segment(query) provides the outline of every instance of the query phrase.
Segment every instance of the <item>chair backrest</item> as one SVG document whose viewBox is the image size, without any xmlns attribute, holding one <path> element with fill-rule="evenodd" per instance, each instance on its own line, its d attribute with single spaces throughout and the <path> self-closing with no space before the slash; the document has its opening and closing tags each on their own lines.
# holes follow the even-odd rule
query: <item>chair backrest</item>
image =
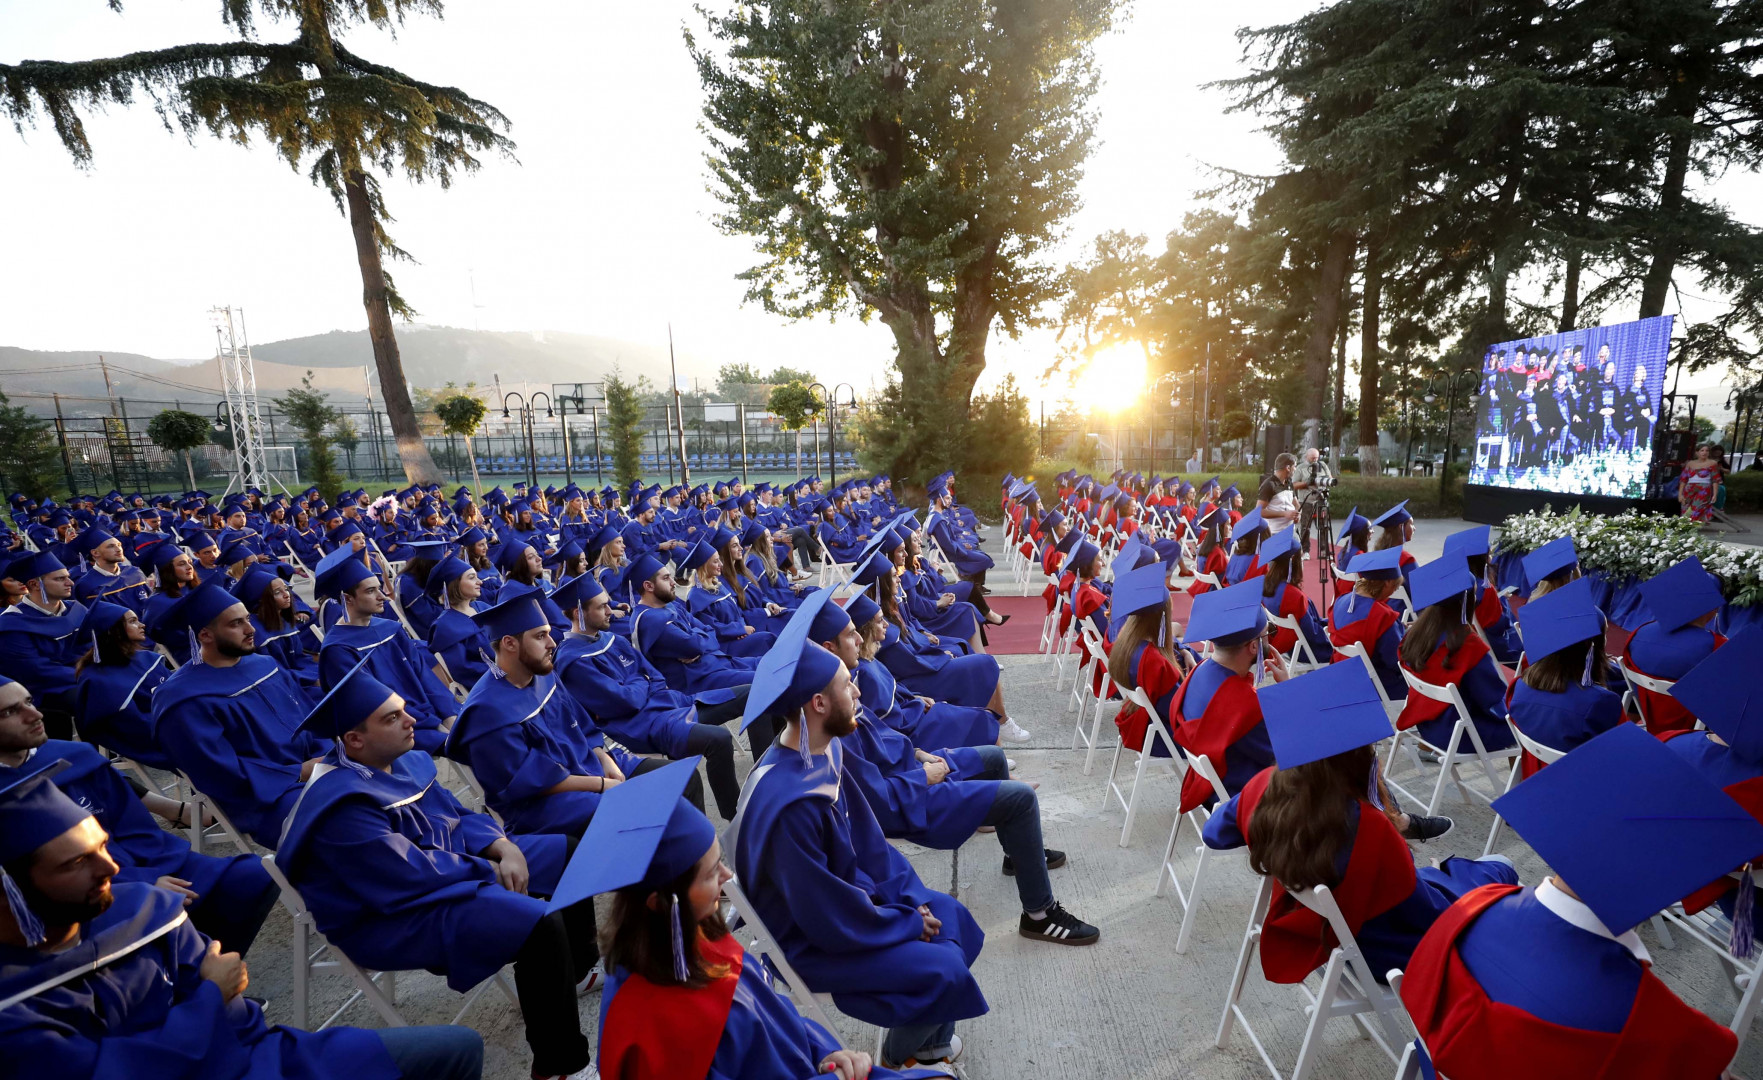
<svg viewBox="0 0 1763 1080">
<path fill-rule="evenodd" d="M 1196 580 L 1206 583 L 1216 589 L 1222 589 L 1224 586 L 1218 577 L 1215 573 L 1202 571 L 1195 574 Z"/>
<path fill-rule="evenodd" d="M 1549 747 L 1529 737 L 1513 722 L 1508 714 L 1507 719 L 1520 745 L 1533 756 L 1545 764 L 1553 763 L 1563 757 L 1568 752 Z"/>
<path fill-rule="evenodd" d="M 1391 707 L 1401 704 L 1391 700 L 1388 696 L 1383 684 L 1374 667 L 1367 651 L 1362 644 L 1356 642 L 1334 646 L 1335 657 L 1351 658 L 1356 657 L 1360 660 L 1384 704 L 1387 712 Z"/>
<path fill-rule="evenodd" d="M 775 937 L 764 924 L 742 889 L 737 878 L 732 873 L 722 887 L 722 895 L 738 914 L 742 924 L 736 932 L 746 943 L 747 950 L 763 963 L 767 964 L 782 981 L 802 1012 L 815 1020 L 837 1040 L 840 1036 L 810 989 L 794 970 Z"/>
<path fill-rule="evenodd" d="M 1676 680 L 1666 680 L 1643 674 L 1627 664 L 1624 657 L 1618 656 L 1617 661 L 1619 669 L 1630 686 L 1637 689 L 1645 689 L 1663 695 L 1669 696 Z"/>
<path fill-rule="evenodd" d="M 1373 1005 L 1383 1024 L 1391 1046 L 1397 1045 L 1401 1036 L 1389 1010 L 1390 1004 L 1383 996 L 1366 959 L 1328 886 L 1320 884 L 1312 888 L 1301 890 L 1286 890 L 1296 901 L 1328 921 L 1350 970 L 1361 984 L 1360 988 Z M 1326 1009 L 1329 1003 L 1323 1002 L 1317 1007 Z"/>
<path fill-rule="evenodd" d="M 1208 756 L 1204 755 L 1189 755 L 1188 760 L 1188 766 L 1204 778 L 1211 786 L 1220 803 L 1226 801 L 1231 797 L 1222 780 Z"/>
<path fill-rule="evenodd" d="M 1149 754 L 1153 752 L 1150 739 L 1153 734 L 1157 737 L 1163 739 L 1178 770 L 1183 771 L 1183 752 L 1179 751 L 1164 719 L 1142 687 L 1128 688 L 1117 683 L 1115 685 L 1124 699 L 1144 711 L 1148 719 L 1147 737 L 1142 744 L 1142 753 Z"/>
</svg>

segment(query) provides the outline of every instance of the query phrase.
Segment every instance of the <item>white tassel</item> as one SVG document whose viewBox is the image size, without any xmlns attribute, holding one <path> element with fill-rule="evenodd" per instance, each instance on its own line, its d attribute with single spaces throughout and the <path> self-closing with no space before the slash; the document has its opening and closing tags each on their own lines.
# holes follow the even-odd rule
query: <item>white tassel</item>
<svg viewBox="0 0 1763 1080">
<path fill-rule="evenodd" d="M 0 882 L 15 922 L 27 946 L 33 948 L 43 943 L 46 939 L 45 930 L 40 920 L 27 904 L 13 878 L 4 870 L 0 868 Z"/>
<path fill-rule="evenodd" d="M 671 925 L 671 943 L 673 955 L 673 970 L 676 980 L 684 985 L 689 979 L 690 973 L 684 953 L 685 948 L 679 898 L 676 892 L 672 898 Z"/>
</svg>

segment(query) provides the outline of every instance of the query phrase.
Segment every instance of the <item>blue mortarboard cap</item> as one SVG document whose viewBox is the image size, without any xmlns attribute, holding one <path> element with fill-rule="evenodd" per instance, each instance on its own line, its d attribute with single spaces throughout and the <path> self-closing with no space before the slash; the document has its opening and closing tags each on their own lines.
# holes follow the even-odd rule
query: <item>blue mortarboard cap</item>
<svg viewBox="0 0 1763 1080">
<path fill-rule="evenodd" d="M 1370 745 L 1394 734 L 1377 689 L 1364 665 L 1341 662 L 1258 689 L 1262 712 L 1279 768 L 1288 769 Z"/>
<path fill-rule="evenodd" d="M 1675 630 L 1703 616 L 1719 610 L 1725 603 L 1718 580 L 1708 572 L 1698 558 L 1692 555 L 1642 583 L 1639 588 L 1645 605 L 1663 630 Z"/>
<path fill-rule="evenodd" d="M 451 541 L 437 540 L 407 541 L 403 546 L 409 550 L 412 558 L 424 558 L 437 560 L 443 557 L 453 545 Z"/>
<path fill-rule="evenodd" d="M 1476 589 L 1479 583 L 1461 555 L 1445 554 L 1430 562 L 1416 567 L 1411 573 L 1407 584 L 1408 594 L 1417 612 L 1434 604 L 1456 599 L 1462 594 Z"/>
<path fill-rule="evenodd" d="M 701 759 L 693 755 L 621 783 L 602 797 L 586 830 L 546 907 L 555 912 L 600 894 L 639 885 L 649 892 L 664 889 L 698 863 L 716 842 L 715 829 L 706 817 L 681 797 Z"/>
<path fill-rule="evenodd" d="M 1407 511 L 1408 500 L 1403 500 L 1380 515 L 1372 521 L 1373 525 L 1384 527 L 1395 526 L 1412 520 L 1412 516 Z"/>
<path fill-rule="evenodd" d="M 128 614 L 129 609 L 121 605 L 101 600 L 94 600 L 88 608 L 76 632 L 81 643 L 93 642 L 94 636 L 109 631 Z"/>
<path fill-rule="evenodd" d="M 703 566 L 717 552 L 703 540 L 698 540 L 679 561 L 680 568 L 687 571 L 693 571 Z"/>
<path fill-rule="evenodd" d="M 1221 502 L 1227 502 L 1232 499 L 1241 494 L 1236 485 L 1232 484 L 1227 487 L 1221 492 L 1219 497 Z"/>
<path fill-rule="evenodd" d="M 858 592 L 853 594 L 844 601 L 843 607 L 855 626 L 860 628 L 871 622 L 880 611 L 880 606 L 864 592 Z"/>
<path fill-rule="evenodd" d="M 754 519 L 749 519 L 743 529 L 739 539 L 744 547 L 752 548 L 765 541 L 768 535 L 767 531 L 764 525 Z"/>
<path fill-rule="evenodd" d="M 472 616 L 473 621 L 484 630 L 492 646 L 505 636 L 519 636 L 537 627 L 551 625 L 551 618 L 538 600 L 543 593 L 533 590 L 524 590 L 515 595 L 500 598 L 496 605 Z"/>
<path fill-rule="evenodd" d="M 1298 545 L 1295 527 L 1288 525 L 1264 541 L 1258 550 L 1259 562 L 1266 566 L 1274 559 L 1298 551 Z"/>
<path fill-rule="evenodd" d="M 265 593 L 274 582 L 284 579 L 279 573 L 260 566 L 254 566 L 241 578 L 233 591 L 238 600 L 251 609 L 255 609 Z"/>
<path fill-rule="evenodd" d="M 99 527 L 94 527 L 86 530 L 79 535 L 74 542 L 73 546 L 75 550 L 88 555 L 97 547 L 107 541 L 114 538 L 113 534 Z"/>
<path fill-rule="evenodd" d="M 202 585 L 183 596 L 168 611 L 161 625 L 172 631 L 182 630 L 194 633 L 206 627 L 222 614 L 235 606 L 242 606 L 242 602 L 232 593 L 220 585 L 210 582 Z"/>
<path fill-rule="evenodd" d="M 314 591 L 318 597 L 336 596 L 353 589 L 365 579 L 376 574 L 363 563 L 361 556 L 347 547 L 341 547 L 324 557 L 314 570 Z"/>
<path fill-rule="evenodd" d="M 815 694 L 826 688 L 843 668 L 842 660 L 810 640 L 810 631 L 821 608 L 831 601 L 831 590 L 821 588 L 804 599 L 755 670 L 742 721 L 743 730 L 760 716 L 775 712 L 790 716 Z"/>
<path fill-rule="evenodd" d="M 884 553 L 877 552 L 870 555 L 867 561 L 852 568 L 852 584 L 862 587 L 872 584 L 895 569 L 893 564 Z"/>
<path fill-rule="evenodd" d="M 493 563 L 497 568 L 506 571 L 511 571 L 524 564 L 526 557 L 525 553 L 531 546 L 526 540 L 510 539 L 502 544 L 494 555 Z"/>
<path fill-rule="evenodd" d="M 255 555 L 248 542 L 242 538 L 230 541 L 222 550 L 217 560 L 218 565 L 228 566 L 245 560 Z"/>
<path fill-rule="evenodd" d="M 1263 518 L 1259 507 L 1254 507 L 1243 514 L 1233 527 L 1232 532 L 1233 539 L 1240 539 L 1255 532 L 1270 533 L 1272 529 Z"/>
<path fill-rule="evenodd" d="M 1763 684 L 1755 676 L 1763 666 L 1763 627 L 1752 626 L 1738 632 L 1674 683 L 1670 693 L 1709 729 L 1731 747 L 1735 755 L 1753 764 L 1763 764 Z M 1532 608 L 1568 590 L 1560 589 L 1521 609 L 1521 616 Z M 1576 586 L 1587 579 L 1580 579 L 1566 588 Z"/>
<path fill-rule="evenodd" d="M 468 562 L 456 556 L 447 556 L 439 561 L 429 572 L 424 591 L 432 598 L 439 599 L 443 594 L 448 584 L 461 578 L 471 568 Z"/>
<path fill-rule="evenodd" d="M 1466 558 L 1490 554 L 1491 525 L 1480 525 L 1453 533 L 1446 537 L 1443 544 L 1443 554 L 1459 554 Z"/>
<path fill-rule="evenodd" d="M 1170 595 L 1165 568 L 1160 561 L 1135 568 L 1116 576 L 1113 585 L 1110 607 L 1110 636 L 1114 637 L 1129 616 L 1139 611 L 1154 608 L 1161 610 L 1166 606 Z"/>
<path fill-rule="evenodd" d="M 356 534 L 364 534 L 359 525 L 353 520 L 343 520 L 328 531 L 327 538 L 333 543 L 342 544 Z M 203 545 L 196 539 L 192 539 L 191 546 L 199 550 Z"/>
<path fill-rule="evenodd" d="M 1346 567 L 1347 572 L 1368 580 L 1395 580 L 1401 577 L 1400 568 L 1401 546 L 1370 552 L 1365 552 L 1355 556 Z"/>
<path fill-rule="evenodd" d="M 664 568 L 664 564 L 654 553 L 645 553 L 633 560 L 626 566 L 619 584 L 633 596 L 640 594 L 642 583 L 652 579 Z"/>
<path fill-rule="evenodd" d="M 1070 553 L 1070 564 L 1073 569 L 1088 565 L 1099 553 L 1099 549 L 1096 544 L 1087 539 L 1080 539 Z"/>
<path fill-rule="evenodd" d="M 593 573 L 584 573 L 570 579 L 552 591 L 551 600 L 560 610 L 567 611 L 607 591 Z"/>
<path fill-rule="evenodd" d="M 559 546 L 554 553 L 544 558 L 544 564 L 551 566 L 561 566 L 571 559 L 584 553 L 584 548 L 579 540 L 571 539 Z"/>
<path fill-rule="evenodd" d="M 1605 619 L 1597 604 L 1590 579 L 1581 578 L 1523 606 L 1517 616 L 1525 657 L 1531 663 L 1585 640 L 1601 637 L 1605 631 Z"/>
<path fill-rule="evenodd" d="M 63 760 L 21 776 L 11 769 L 13 776 L 0 781 L 0 863 L 10 862 L 35 852 L 40 847 L 78 825 L 92 814 L 78 805 L 53 782 L 54 776 L 69 766 L 70 762 Z"/>
<path fill-rule="evenodd" d="M 163 574 L 177 557 L 186 553 L 174 540 L 167 538 L 153 543 L 150 547 L 138 555 L 138 561 L 146 564 Z M 9 570 L 8 575 L 16 578 L 16 574 Z"/>
<path fill-rule="evenodd" d="M 488 536 L 481 527 L 473 526 L 459 535 L 455 542 L 463 548 L 468 548 L 481 541 L 487 540 Z"/>
<path fill-rule="evenodd" d="M 369 659 L 363 658 L 337 681 L 323 698 L 305 717 L 299 726 L 325 739 L 336 739 L 361 725 L 396 693 L 372 675 L 368 669 Z"/>
<path fill-rule="evenodd" d="M 599 551 L 616 539 L 620 538 L 621 532 L 617 526 L 609 523 L 603 526 L 592 538 L 587 544 L 585 550 L 592 556 L 597 558 Z"/>
<path fill-rule="evenodd" d="M 737 539 L 737 535 L 724 525 L 718 525 L 709 539 L 710 546 L 717 551 L 724 549 L 730 542 Z"/>
<path fill-rule="evenodd" d="M 1622 934 L 1677 901 L 1763 853 L 1763 826 L 1690 763 L 1635 725 L 1623 723 L 1581 745 L 1496 800 L 1492 808 L 1555 870 L 1612 934 Z"/>
<path fill-rule="evenodd" d="M 842 633 L 847 625 L 854 623 L 846 609 L 835 603 L 825 603 L 820 605 L 817 613 L 812 621 L 809 634 L 809 640 L 818 643 L 832 640 Z"/>
<path fill-rule="evenodd" d="M 67 568 L 51 551 L 44 550 L 28 554 L 15 560 L 8 566 L 7 575 L 17 581 L 24 583 Z"/>
<path fill-rule="evenodd" d="M 1253 640 L 1264 631 L 1267 621 L 1262 594 L 1263 583 L 1260 578 L 1252 578 L 1222 590 L 1211 590 L 1195 598 L 1185 636 L 1189 640 L 1209 640 L 1218 645 L 1230 646 Z"/>
<path fill-rule="evenodd" d="M 1522 565 L 1525 576 L 1532 586 L 1557 573 L 1577 564 L 1578 560 L 1572 538 L 1564 536 L 1550 541 L 1523 557 Z"/>
</svg>

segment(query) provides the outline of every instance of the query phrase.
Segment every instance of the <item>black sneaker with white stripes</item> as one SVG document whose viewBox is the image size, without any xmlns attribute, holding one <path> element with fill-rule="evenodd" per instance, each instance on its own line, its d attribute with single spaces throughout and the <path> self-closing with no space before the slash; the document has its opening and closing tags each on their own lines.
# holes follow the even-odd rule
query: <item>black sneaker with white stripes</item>
<svg viewBox="0 0 1763 1080">
<path fill-rule="evenodd" d="M 1423 842 L 1441 837 L 1451 832 L 1454 827 L 1454 820 L 1446 816 L 1429 816 L 1414 814 L 1408 814 L 1409 820 L 1407 827 L 1402 830 L 1401 835 L 1407 839 Z"/>
<path fill-rule="evenodd" d="M 1071 946 L 1086 946 L 1094 944 L 1099 940 L 1099 929 L 1074 916 L 1056 901 L 1040 920 L 1025 912 L 1020 917 L 1019 932 L 1023 937 Z"/>
</svg>

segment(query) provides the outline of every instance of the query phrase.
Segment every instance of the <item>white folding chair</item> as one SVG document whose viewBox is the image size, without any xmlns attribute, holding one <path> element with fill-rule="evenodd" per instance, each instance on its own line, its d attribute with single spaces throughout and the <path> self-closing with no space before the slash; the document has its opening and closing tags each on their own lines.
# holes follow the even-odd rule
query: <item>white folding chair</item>
<svg viewBox="0 0 1763 1080">
<path fill-rule="evenodd" d="M 1154 760 L 1166 763 L 1180 779 L 1184 768 L 1183 759 L 1164 720 L 1143 688 L 1128 689 L 1120 686 L 1121 697 L 1142 709 L 1149 720 L 1141 749 L 1138 753 L 1130 789 L 1123 792 L 1117 782 L 1118 766 L 1125 742 L 1117 738 L 1103 790 L 1103 810 L 1108 809 L 1111 798 L 1121 806 L 1125 813 L 1119 844 L 1122 848 L 1129 846 L 1131 833 L 1136 820 L 1141 785 L 1148 768 Z M 1154 748 L 1158 739 L 1167 747 L 1169 757 L 1162 759 L 1154 757 Z M 1177 814 L 1177 828 L 1182 817 Z"/>
<path fill-rule="evenodd" d="M 1355 658 L 1362 662 L 1379 696 L 1387 716 L 1393 723 L 1403 710 L 1405 701 L 1395 701 L 1389 698 L 1365 648 L 1359 643 L 1348 644 L 1335 646 L 1335 657 L 1348 659 Z"/>
<path fill-rule="evenodd" d="M 1544 765 L 1551 764 L 1564 756 L 1566 752 L 1549 747 L 1525 735 L 1508 715 L 1506 719 L 1514 734 L 1521 750 L 1527 751 Z M 1503 823 L 1503 818 L 1496 812 L 1483 853 L 1484 858 L 1492 852 Z M 1504 790 L 1508 792 L 1514 787 L 1523 767 L 1523 758 L 1521 754 L 1512 760 L 1508 779 Z"/>
<path fill-rule="evenodd" d="M 840 563 L 836 561 L 817 532 L 814 537 L 818 548 L 821 562 L 818 584 L 822 587 L 827 586 L 830 579 L 834 588 L 838 588 L 849 582 L 854 567 L 853 563 Z"/>
<path fill-rule="evenodd" d="M 1417 1037 L 1405 1046 L 1394 1080 L 1422 1080 L 1427 1077 L 1441 1078 L 1421 1037 Z M 1392 969 L 1388 974 L 1388 981 L 1395 996 L 1400 1000 L 1403 975 L 1402 969 Z"/>
<path fill-rule="evenodd" d="M 1208 867 L 1216 860 L 1229 857 L 1246 858 L 1247 848 L 1236 851 L 1215 850 L 1201 841 L 1196 848 L 1198 860 L 1192 880 L 1184 891 L 1174 861 L 1174 853 L 1183 818 L 1192 818 L 1196 832 L 1200 834 L 1211 813 L 1201 806 L 1184 815 L 1177 813 L 1165 850 L 1155 895 L 1162 897 L 1166 883 L 1174 887 L 1177 900 L 1184 910 L 1175 949 L 1178 954 L 1186 952 L 1193 924 L 1193 918 Z M 1230 797 L 1214 767 L 1206 755 L 1194 755 L 1186 758 L 1186 766 L 1203 777 L 1211 786 L 1215 796 L 1221 805 Z"/>
<path fill-rule="evenodd" d="M 1225 587 L 1218 576 L 1214 573 L 1201 571 L 1193 575 L 1195 581 L 1207 583 L 1213 590 L 1218 590 Z"/>
<path fill-rule="evenodd" d="M 1643 690 L 1669 697 L 1676 681 L 1658 678 L 1641 673 L 1627 664 L 1624 657 L 1617 656 L 1617 663 L 1627 685 L 1624 704 L 1625 712 L 1632 706 L 1634 714 L 1640 716 L 1648 731 L 1653 729 L 1652 719 L 1649 715 Z M 1698 720 L 1697 727 L 1702 726 Z"/>
<path fill-rule="evenodd" d="M 1062 598 L 1058 592 L 1056 583 L 1054 583 L 1054 603 L 1044 618 L 1039 641 L 1039 651 L 1042 656 L 1049 657 L 1058 642 L 1058 624 L 1063 604 Z"/>
<path fill-rule="evenodd" d="M 1520 755 L 1517 746 L 1489 752 L 1482 742 L 1469 710 L 1456 684 L 1438 686 L 1419 678 L 1404 667 L 1402 672 L 1410 693 L 1454 706 L 1457 717 L 1446 747 L 1435 746 L 1421 736 L 1417 727 L 1397 731 L 1389 750 L 1384 770 L 1387 784 L 1414 803 L 1425 802 L 1427 816 L 1435 815 L 1448 777 L 1454 784 L 1466 805 L 1474 799 L 1490 804 L 1503 790 L 1495 771 L 1495 761 L 1509 762 Z M 1410 751 L 1411 759 L 1417 770 L 1425 771 L 1409 742 L 1441 755 L 1439 771 L 1430 799 L 1423 800 L 1391 778 L 1396 755 L 1406 745 Z M 1483 769 L 1488 781 L 1488 792 L 1484 793 L 1469 786 L 1462 778 L 1460 768 L 1470 757 L 1470 750 Z M 1465 750 L 1465 738 L 1470 744 Z"/>
<path fill-rule="evenodd" d="M 1293 616 L 1280 615 L 1269 608 L 1265 608 L 1270 625 L 1290 631 L 1295 635 L 1295 642 L 1289 654 L 1282 653 L 1281 657 L 1286 663 L 1290 674 L 1295 675 L 1314 670 L 1325 665 L 1318 661 L 1307 640 L 1299 621 Z"/>
<path fill-rule="evenodd" d="M 1737 1008 L 1728 1027 L 1736 1034 L 1741 1050 L 1758 1011 L 1759 968 L 1763 968 L 1763 954 L 1755 953 L 1751 959 L 1743 960 L 1733 957 L 1729 948 L 1732 925 L 1718 905 L 1712 904 L 1693 915 L 1686 913 L 1681 903 L 1677 903 L 1653 919 L 1656 932 L 1664 922 L 1676 927 L 1713 952 L 1723 967 L 1738 997 Z M 1742 874 L 1735 872 L 1728 876 L 1737 881 Z M 1667 947 L 1672 947 L 1670 937 L 1663 939 Z"/>
<path fill-rule="evenodd" d="M 1080 630 L 1089 648 L 1095 654 L 1090 662 L 1088 675 L 1083 677 L 1081 685 L 1085 698 L 1094 698 L 1094 710 L 1088 733 L 1084 732 L 1085 709 L 1081 706 L 1075 727 L 1073 751 L 1081 741 L 1086 747 L 1084 774 L 1089 775 L 1092 770 L 1094 757 L 1099 746 L 1104 712 L 1110 700 L 1120 700 L 1113 695 L 1120 689 L 1112 679 L 1108 664 L 1107 646 L 1085 620 L 1081 625 Z"/>
<path fill-rule="evenodd" d="M 1081 727 L 1086 702 L 1094 694 L 1094 665 L 1106 656 L 1105 651 L 1098 656 L 1093 646 L 1079 650 L 1074 647 L 1074 653 L 1079 654 L 1077 673 L 1067 707 L 1068 711 L 1075 708 L 1079 714 L 1078 722 Z M 1073 635 L 1088 644 L 1099 640 L 1085 618 L 1076 617 L 1075 612 L 1072 619 Z"/>
<path fill-rule="evenodd" d="M 776 980 L 781 981 L 801 1012 L 816 1022 L 844 1046 L 843 1040 L 828 1016 L 827 1007 L 835 1007 L 831 995 L 813 992 L 788 962 L 785 952 L 765 925 L 742 889 L 737 878 L 732 873 L 722 887 L 723 897 L 740 919 L 736 931 L 747 950 L 761 963 L 769 967 Z M 881 1029 L 877 1038 L 876 1056 L 878 1060 L 886 1029 Z"/>
<path fill-rule="evenodd" d="M 1404 584 L 1397 587 L 1390 599 L 1401 601 L 1400 618 L 1404 625 L 1411 624 L 1415 617 L 1414 607 Z"/>
<path fill-rule="evenodd" d="M 1328 921 L 1338 941 L 1320 972 L 1320 987 L 1313 993 L 1305 981 L 1295 984 L 1307 1000 L 1308 1026 L 1289 1080 L 1303 1080 L 1314 1065 L 1323 1026 L 1331 1019 L 1349 1015 L 1394 1063 L 1399 1060 L 1394 1048 L 1404 1042 L 1396 1017 L 1406 1011 L 1392 989 L 1377 983 L 1327 885 L 1289 892 L 1293 898 Z M 1250 966 L 1254 961 L 1272 896 L 1272 879 L 1263 877 L 1239 954 L 1215 1045 L 1226 1048 L 1234 1025 L 1239 1023 L 1275 1080 L 1284 1078 L 1241 1009 L 1240 1001 Z M 1375 1012 L 1378 1023 L 1375 1027 L 1365 1016 Z"/>
</svg>

